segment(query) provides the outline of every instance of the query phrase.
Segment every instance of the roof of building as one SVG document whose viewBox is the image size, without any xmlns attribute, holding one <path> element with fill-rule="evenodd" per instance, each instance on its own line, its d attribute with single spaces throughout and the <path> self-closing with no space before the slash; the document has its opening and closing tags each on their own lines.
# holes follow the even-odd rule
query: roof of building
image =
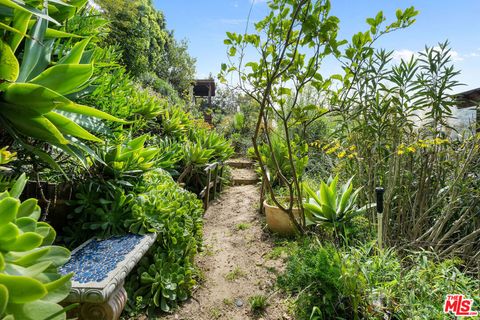
<svg viewBox="0 0 480 320">
<path fill-rule="evenodd" d="M 475 106 L 478 106 L 480 103 L 480 88 L 476 88 L 476 89 L 471 90 L 456 94 L 457 100 L 457 107 L 460 109 L 467 108 Z"/>
<path fill-rule="evenodd" d="M 215 96 L 215 90 L 216 88 L 214 79 L 198 79 L 194 81 L 193 95 L 199 97 L 204 97 L 209 96 L 209 90 L 210 92 L 210 96 Z"/>
</svg>

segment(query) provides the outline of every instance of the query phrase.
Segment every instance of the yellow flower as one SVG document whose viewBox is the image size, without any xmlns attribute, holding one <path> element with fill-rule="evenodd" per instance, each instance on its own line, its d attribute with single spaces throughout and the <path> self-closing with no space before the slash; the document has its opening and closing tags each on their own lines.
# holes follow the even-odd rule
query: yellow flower
<svg viewBox="0 0 480 320">
<path fill-rule="evenodd" d="M 410 146 L 406 149 L 410 152 L 415 152 L 416 151 L 415 147 L 411 146 Z"/>
<path fill-rule="evenodd" d="M 335 151 L 339 148 L 335 146 L 331 148 L 326 151 L 326 154 L 330 154 L 335 152 Z"/>
<path fill-rule="evenodd" d="M 350 159 L 356 158 L 355 157 L 359 154 L 356 152 L 354 152 L 348 155 L 349 160 Z"/>
<path fill-rule="evenodd" d="M 351 145 L 353 146 L 350 146 L 349 150 L 352 151 L 356 150 L 356 146 L 355 145 Z"/>
<path fill-rule="evenodd" d="M 435 137 L 434 144 L 439 145 L 443 144 L 448 143 L 448 139 L 442 139 L 437 137 L 436 139 Z"/>
<path fill-rule="evenodd" d="M 323 149 L 324 151 L 328 149 L 330 147 L 331 143 L 329 143 L 325 145 L 322 147 L 322 151 Z"/>
<path fill-rule="evenodd" d="M 345 151 L 341 151 L 338 155 L 337 157 L 341 159 L 345 157 L 346 153 Z"/>
<path fill-rule="evenodd" d="M 398 155 L 400 155 L 404 154 L 404 150 L 403 149 L 399 149 L 397 152 Z"/>
<path fill-rule="evenodd" d="M 16 159 L 15 158 L 17 154 L 18 153 L 14 152 L 13 153 L 7 150 L 8 147 L 3 147 L 5 148 L 0 149 L 0 164 L 7 164 L 7 163 L 12 161 Z"/>
</svg>

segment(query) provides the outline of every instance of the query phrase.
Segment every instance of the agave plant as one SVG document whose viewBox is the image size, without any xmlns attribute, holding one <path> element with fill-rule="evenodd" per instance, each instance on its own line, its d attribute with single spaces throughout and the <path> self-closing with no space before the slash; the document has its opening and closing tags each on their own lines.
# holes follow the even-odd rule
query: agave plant
<svg viewBox="0 0 480 320">
<path fill-rule="evenodd" d="M 358 195 L 362 188 L 354 190 L 352 183 L 353 177 L 348 180 L 339 190 L 337 190 L 338 174 L 334 179 L 330 178 L 326 183 L 322 181 L 319 190 L 315 192 L 304 183 L 304 190 L 306 194 L 306 198 L 303 203 L 307 224 L 326 224 L 332 226 L 335 232 L 339 230 L 344 232 L 345 228 L 345 224 L 349 222 L 353 217 L 364 212 L 368 206 L 360 208 L 356 204 Z"/>
<path fill-rule="evenodd" d="M 115 176 L 126 175 L 133 175 L 144 172 L 150 169 L 154 166 L 156 157 L 160 150 L 155 147 L 145 147 L 145 143 L 149 135 L 143 135 L 120 145 L 109 148 L 103 157 L 104 161 L 107 166 L 107 171 Z"/>
<path fill-rule="evenodd" d="M 27 320 L 44 319 L 65 319 L 65 309 L 58 304 L 69 294 L 71 273 L 63 276 L 58 273 L 58 268 L 70 258 L 70 252 L 65 248 L 52 245 L 56 235 L 55 230 L 48 224 L 44 222 L 38 222 L 40 215 L 40 209 L 35 198 L 20 202 L 18 198 L 26 182 L 26 176 L 22 175 L 9 192 L 0 193 L 0 319 L 23 319 Z"/>
<path fill-rule="evenodd" d="M 74 38 L 79 37 L 60 30 L 61 23 L 48 14 L 49 10 L 62 22 L 67 21 L 87 0 L 74 1 L 69 4 L 59 1 L 29 1 L 25 3 L 15 0 L 5 0 L 0 2 L 0 28 L 4 31 L 0 35 L 0 125 L 23 146 L 50 164 L 54 163 L 51 157 L 39 150 L 27 144 L 25 138 L 34 138 L 48 143 L 73 156 L 90 151 L 80 140 L 102 142 L 99 138 L 92 134 L 77 123 L 83 118 L 83 122 L 91 121 L 91 117 L 121 122 L 121 120 L 94 108 L 77 104 L 68 98 L 69 95 L 82 90 L 88 85 L 94 70 L 90 55 L 85 53 L 85 49 L 89 42 L 89 38 L 79 41 L 56 62 L 52 62 L 52 56 L 60 56 L 60 52 L 54 52 L 54 45 L 58 38 Z M 25 44 L 23 50 L 19 50 L 21 42 Z M 54 25 L 50 29 L 49 24 Z"/>
</svg>

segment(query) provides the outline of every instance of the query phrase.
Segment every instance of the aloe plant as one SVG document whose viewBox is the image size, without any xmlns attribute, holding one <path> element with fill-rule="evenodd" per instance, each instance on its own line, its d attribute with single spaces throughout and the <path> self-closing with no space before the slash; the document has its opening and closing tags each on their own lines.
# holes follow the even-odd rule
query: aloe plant
<svg viewBox="0 0 480 320">
<path fill-rule="evenodd" d="M 27 320 L 50 319 L 65 319 L 65 309 L 58 304 L 70 293 L 70 278 L 74 274 L 60 275 L 57 269 L 69 259 L 70 253 L 66 248 L 52 245 L 56 235 L 55 230 L 48 224 L 44 222 L 38 222 L 40 215 L 40 209 L 35 198 L 21 202 L 18 198 L 26 182 L 26 178 L 23 174 L 8 193 L 7 191 L 0 194 L 0 319 L 23 319 Z"/>
<path fill-rule="evenodd" d="M 337 190 L 338 178 L 338 174 L 335 178 L 331 179 L 326 183 L 322 180 L 319 190 L 315 192 L 308 185 L 304 184 L 303 188 L 306 194 L 306 198 L 303 203 L 307 224 L 325 224 L 333 227 L 336 234 L 338 230 L 345 232 L 345 224 L 349 222 L 353 217 L 365 211 L 368 205 L 360 208 L 356 204 L 358 195 L 362 188 L 353 189 L 352 178 Z"/>
<path fill-rule="evenodd" d="M 38 6 L 38 2 L 28 1 L 24 4 L 17 1 L 6 0 L 0 2 L 0 28 L 5 30 L 0 40 L 0 124 L 20 143 L 27 149 L 51 164 L 55 162 L 51 157 L 27 144 L 25 138 L 34 138 L 48 143 L 73 156 L 89 150 L 79 141 L 84 140 L 99 142 L 103 141 L 78 124 L 80 118 L 97 118 L 119 122 L 123 121 L 94 108 L 77 104 L 68 98 L 69 95 L 82 90 L 88 85 L 94 69 L 91 59 L 85 53 L 85 49 L 89 42 L 89 38 L 79 41 L 64 55 L 56 62 L 52 62 L 52 56 L 63 54 L 54 50 L 54 44 L 58 38 L 80 38 L 63 31 L 57 26 L 62 24 L 48 15 L 50 9 L 61 22 L 67 21 L 86 1 L 73 1 L 71 5 L 60 1 L 45 1 Z M 23 50 L 18 49 L 21 43 L 25 43 Z"/>
</svg>

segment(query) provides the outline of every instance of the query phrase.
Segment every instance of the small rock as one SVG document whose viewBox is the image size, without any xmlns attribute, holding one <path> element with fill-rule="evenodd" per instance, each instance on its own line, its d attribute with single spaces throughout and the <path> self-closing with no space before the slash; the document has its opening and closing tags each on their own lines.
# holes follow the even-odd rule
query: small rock
<svg viewBox="0 0 480 320">
<path fill-rule="evenodd" d="M 236 299 L 235 301 L 235 305 L 240 308 L 241 307 L 245 304 L 244 303 L 241 299 Z"/>
</svg>

